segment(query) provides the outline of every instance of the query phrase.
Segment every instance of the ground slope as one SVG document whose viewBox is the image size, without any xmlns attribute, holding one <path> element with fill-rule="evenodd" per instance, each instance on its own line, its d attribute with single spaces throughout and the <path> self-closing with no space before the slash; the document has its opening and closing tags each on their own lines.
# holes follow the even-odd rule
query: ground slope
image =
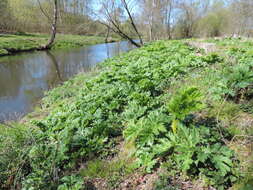
<svg viewBox="0 0 253 190">
<path fill-rule="evenodd" d="M 251 189 L 252 171 L 252 124 L 253 118 L 252 114 L 253 50 L 251 43 L 227 39 L 212 42 L 218 47 L 216 52 L 206 54 L 204 50 L 190 45 L 184 41 L 159 41 L 106 61 L 101 64 L 97 71 L 88 75 L 81 74 L 68 81 L 64 85 L 49 92 L 42 104 L 42 108 L 26 117 L 23 123 L 15 123 L 2 126 L 0 132 L 1 149 L 0 163 L 2 187 L 7 189 L 11 187 L 27 189 L 71 189 L 75 190 L 84 189 L 152 189 L 156 190 L 167 189 L 216 189 L 247 189 Z M 240 48 L 230 47 L 234 44 L 241 44 Z"/>
</svg>

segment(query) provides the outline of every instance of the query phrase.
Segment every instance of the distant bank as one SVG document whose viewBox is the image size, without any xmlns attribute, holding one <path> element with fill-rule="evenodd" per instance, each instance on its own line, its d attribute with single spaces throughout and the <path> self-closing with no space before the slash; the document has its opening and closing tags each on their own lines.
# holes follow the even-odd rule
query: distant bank
<svg viewBox="0 0 253 190">
<path fill-rule="evenodd" d="M 49 36 L 48 34 L 41 34 L 36 33 L 32 34 L 0 34 L 0 56 L 10 55 L 22 52 L 28 51 L 33 48 L 37 48 L 47 43 Z M 104 37 L 94 36 L 72 35 L 66 34 L 58 34 L 56 38 L 56 40 L 52 48 L 53 49 L 66 49 L 79 47 L 84 46 L 93 45 L 105 42 L 105 38 Z M 119 39 L 114 39 L 112 38 L 108 40 L 108 42 L 112 42 L 119 41 Z"/>
</svg>

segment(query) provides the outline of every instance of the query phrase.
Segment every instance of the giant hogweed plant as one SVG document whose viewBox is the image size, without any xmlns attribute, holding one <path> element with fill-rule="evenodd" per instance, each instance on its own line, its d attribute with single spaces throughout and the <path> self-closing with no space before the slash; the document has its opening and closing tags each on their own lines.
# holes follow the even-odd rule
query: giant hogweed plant
<svg viewBox="0 0 253 190">
<path fill-rule="evenodd" d="M 73 186 L 77 189 L 81 189 L 82 184 L 78 175 L 74 177 L 68 174 L 76 173 L 79 166 L 95 158 L 104 159 L 114 147 L 115 139 L 123 134 L 127 141 L 135 144 L 136 167 L 144 166 L 150 172 L 161 163 L 161 159 L 170 160 L 178 167 L 174 171 L 187 173 L 191 170 L 195 169 L 194 177 L 199 176 L 200 172 L 195 165 L 187 163 L 196 163 L 196 155 L 201 148 L 219 142 L 210 129 L 209 133 L 202 133 L 194 126 L 184 126 L 183 121 L 187 115 L 200 109 L 200 99 L 197 90 L 193 88 L 185 89 L 175 95 L 170 102 L 171 106 L 165 105 L 168 96 L 164 89 L 168 88 L 173 80 L 180 79 L 196 68 L 208 66 L 208 62 L 197 56 L 192 48 L 179 41 L 164 42 L 160 41 L 143 47 L 104 62 L 103 69 L 97 76 L 78 80 L 76 90 L 67 91 L 71 83 L 65 85 L 56 91 L 52 91 L 46 105 L 51 111 L 47 116 L 33 123 L 37 128 L 36 143 L 31 145 L 30 151 L 26 155 L 29 162 L 29 172 L 24 176 L 23 189 L 65 189 Z M 198 165 L 206 176 L 207 168 L 211 168 L 215 171 L 221 171 L 215 168 L 209 157 Z M 173 120 L 178 120 L 178 126 L 173 134 L 171 126 Z M 180 155 L 189 158 L 186 164 L 180 159 Z M 184 140 L 184 133 L 194 138 Z M 79 182 L 74 186 L 71 182 L 75 179 Z M 49 107 L 56 101 L 58 106 Z M 205 139 L 209 139 L 207 143 L 201 144 Z M 62 94 L 61 90 L 66 88 L 66 92 Z M 195 141 L 197 136 L 202 140 Z M 191 148 L 191 154 L 186 153 Z M 208 130 L 206 126 L 200 128 Z M 209 165 L 202 165 L 206 161 Z M 228 172 L 225 176 L 231 176 Z M 217 178 L 222 179 L 218 174 Z M 183 99 L 183 104 L 179 101 Z M 186 128 L 186 132 L 181 132 Z"/>
<path fill-rule="evenodd" d="M 196 87 L 187 87 L 178 91 L 173 98 L 169 101 L 168 105 L 150 113 L 147 117 L 141 118 L 136 122 L 130 122 L 123 133 L 126 140 L 127 141 L 135 144 L 136 150 L 135 155 L 137 158 L 136 166 L 139 167 L 143 166 L 146 167 L 147 172 L 151 172 L 154 168 L 159 166 L 163 162 L 168 162 L 166 169 L 171 170 L 178 171 L 178 175 L 183 175 L 195 178 L 198 177 L 207 182 L 207 184 L 217 187 L 219 189 L 226 189 L 237 180 L 237 176 L 233 153 L 220 139 L 221 137 L 214 130 L 204 126 L 184 125 L 183 121 L 187 116 L 203 108 L 202 95 Z M 168 115 L 168 110 L 170 111 L 170 115 Z"/>
<path fill-rule="evenodd" d="M 155 154 L 164 157 L 164 160 L 167 160 L 167 170 L 182 171 L 181 175 L 183 175 L 195 178 L 196 176 L 207 182 L 208 185 L 212 185 L 218 189 L 226 189 L 232 185 L 238 178 L 238 171 L 236 167 L 236 162 L 234 158 L 234 154 L 232 150 L 231 150 L 221 142 L 218 136 L 217 137 L 213 136 L 212 131 L 208 128 L 204 126 L 197 127 L 195 126 L 189 126 L 187 127 L 179 124 L 177 134 L 169 132 L 168 133 L 165 138 L 161 139 L 160 143 L 153 147 Z M 214 137 L 216 140 L 212 141 Z"/>
<path fill-rule="evenodd" d="M 172 122 L 171 126 L 173 133 L 176 133 L 179 123 L 179 122 L 184 120 L 186 116 L 190 114 L 203 108 L 203 104 L 201 100 L 202 96 L 199 90 L 195 87 L 190 87 L 188 88 L 179 90 L 175 96 L 173 96 L 167 106 L 169 112 L 172 116 Z"/>
<path fill-rule="evenodd" d="M 158 42 L 133 51 L 105 62 L 103 69 L 97 76 L 85 79 L 80 89 L 71 94 L 71 101 L 67 102 L 61 101 L 62 97 L 57 93 L 52 92 L 51 96 L 57 95 L 52 100 L 60 103 L 51 112 L 48 116 L 38 121 L 33 122 L 41 131 L 38 135 L 38 142 L 30 151 L 29 158 L 31 161 L 32 172 L 27 176 L 23 183 L 25 188 L 33 188 L 42 189 L 47 186 L 50 189 L 54 189 L 62 183 L 60 179 L 64 176 L 65 172 L 75 170 L 76 165 L 81 161 L 86 161 L 95 157 L 105 155 L 112 146 L 114 138 L 122 134 L 123 126 L 131 120 L 139 125 L 139 119 L 143 118 L 143 123 L 151 118 L 150 114 L 155 110 L 163 107 L 163 104 L 159 97 L 164 95 L 164 86 L 168 85 L 170 78 L 175 78 L 184 75 L 191 66 L 193 59 L 194 52 L 187 46 L 180 42 L 175 41 L 170 43 Z M 136 115 L 130 114 L 131 110 L 137 110 Z M 152 138 L 157 139 L 151 135 L 148 144 L 152 143 Z M 185 65 L 179 65 L 184 61 Z M 159 128 L 157 134 L 163 128 Z M 145 137 L 142 142 L 146 143 Z M 148 130 L 143 131 L 147 134 Z"/>
<path fill-rule="evenodd" d="M 253 82 L 253 74 L 252 70 L 253 66 L 252 62 L 248 62 L 250 63 L 240 63 L 229 65 L 228 63 L 225 65 L 220 66 L 220 68 L 216 70 L 217 69 L 209 69 L 207 75 L 209 76 L 206 78 L 207 84 L 208 86 L 212 86 L 208 91 L 212 94 L 212 98 L 215 99 L 219 100 L 223 99 L 232 100 L 236 102 L 240 102 L 242 100 L 249 99 L 253 94 L 252 88 Z M 211 85 L 211 84 L 215 84 L 216 85 Z"/>
<path fill-rule="evenodd" d="M 247 98 L 247 96 L 249 96 L 253 95 L 252 87 L 253 83 L 253 73 L 252 71 L 253 65 L 237 64 L 237 65 L 226 69 L 225 72 L 225 80 L 227 88 L 227 93 L 230 97 L 234 98 L 238 101 L 241 99 Z"/>
</svg>

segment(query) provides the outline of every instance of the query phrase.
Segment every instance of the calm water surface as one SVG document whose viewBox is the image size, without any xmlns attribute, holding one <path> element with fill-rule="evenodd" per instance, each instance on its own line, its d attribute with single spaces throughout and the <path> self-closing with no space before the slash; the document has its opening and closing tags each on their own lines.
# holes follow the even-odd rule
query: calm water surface
<svg viewBox="0 0 253 190">
<path fill-rule="evenodd" d="M 120 53 L 133 49 L 133 46 L 127 42 L 118 42 L 116 43 L 102 44 L 66 51 L 67 50 L 44 52 L 39 52 L 19 54 L 14 56 L 9 56 L 0 58 L 0 121 L 17 119 L 23 116 L 32 110 L 34 106 L 43 96 L 44 92 L 54 87 L 58 84 L 68 79 L 74 75 L 81 72 L 87 72 L 99 62 L 103 61 L 105 59 L 119 54 Z"/>
</svg>

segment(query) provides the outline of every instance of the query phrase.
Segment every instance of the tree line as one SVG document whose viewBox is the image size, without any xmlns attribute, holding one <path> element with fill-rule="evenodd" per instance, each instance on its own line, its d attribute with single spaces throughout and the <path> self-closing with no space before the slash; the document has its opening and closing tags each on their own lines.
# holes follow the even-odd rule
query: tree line
<svg viewBox="0 0 253 190">
<path fill-rule="evenodd" d="M 250 37 L 253 33 L 253 2 L 249 0 L 0 0 L 0 32 L 33 32 L 48 33 L 52 27 L 56 18 L 55 28 L 57 23 L 57 32 L 62 33 L 68 33 L 86 35 L 98 35 L 107 37 L 116 35 L 128 40 L 138 47 L 142 45 L 144 40 L 149 41 L 161 39 L 171 39 L 201 37 L 230 36 L 245 36 Z M 54 6 L 57 2 L 57 11 L 56 16 Z"/>
</svg>

